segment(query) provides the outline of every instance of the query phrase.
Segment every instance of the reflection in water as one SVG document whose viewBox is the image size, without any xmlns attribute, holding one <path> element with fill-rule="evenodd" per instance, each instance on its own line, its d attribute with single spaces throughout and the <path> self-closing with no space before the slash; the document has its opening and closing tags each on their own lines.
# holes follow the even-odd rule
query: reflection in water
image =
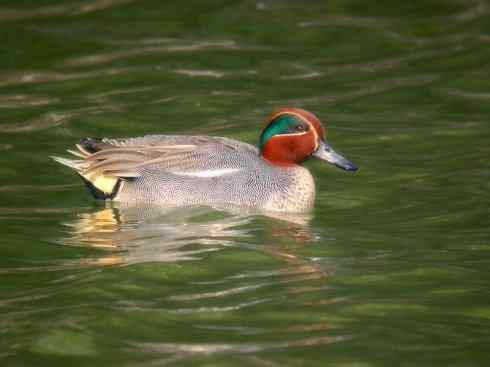
<svg viewBox="0 0 490 367">
<path fill-rule="evenodd" d="M 211 214 L 208 208 L 149 208 L 112 206 L 93 212 L 80 214 L 77 220 L 65 224 L 71 228 L 69 237 L 63 239 L 63 244 L 91 247 L 108 250 L 109 254 L 98 259 L 95 264 L 102 265 L 125 265 L 146 262 L 170 262 L 195 259 L 198 254 L 233 245 L 236 240 L 247 235 L 245 231 L 237 227 L 248 223 L 250 219 L 238 217 L 219 217 L 205 218 Z M 201 245 L 205 247 L 196 248 L 191 245 Z"/>
<path fill-rule="evenodd" d="M 65 224 L 69 227 L 68 236 L 61 241 L 66 245 L 86 246 L 108 251 L 89 265 L 126 265 L 147 262 L 172 262 L 198 259 L 203 253 L 222 250 L 231 246 L 259 252 L 272 258 L 279 266 L 265 270 L 243 269 L 239 272 L 213 281 L 194 281 L 193 286 L 185 291 L 165 295 L 166 313 L 183 318 L 198 318 L 195 327 L 217 332 L 228 331 L 227 326 L 220 323 L 206 323 L 199 315 L 225 315 L 273 302 L 278 288 L 301 303 L 302 294 L 322 294 L 327 287 L 326 282 L 331 273 L 312 260 L 297 254 L 297 248 L 310 244 L 317 239 L 309 225 L 310 216 L 301 215 L 247 212 L 242 209 L 230 208 L 220 211 L 204 207 L 170 208 L 126 207 L 119 204 L 108 204 L 106 208 L 81 214 L 73 221 Z M 318 322 L 292 322 L 285 328 L 278 328 L 276 333 L 288 335 L 280 340 L 265 341 L 260 338 L 251 342 L 190 343 L 168 342 L 131 342 L 129 348 L 154 355 L 152 362 L 162 366 L 169 363 L 190 361 L 199 356 L 233 354 L 246 361 L 254 363 L 268 363 L 255 355 L 261 352 L 327 345 L 349 339 L 348 335 L 329 336 L 324 334 L 337 326 L 323 320 Z M 118 306 L 119 311 L 136 312 L 155 310 L 150 303 L 120 302 Z M 262 335 L 264 330 L 238 326 L 229 326 L 239 334 Z M 316 301 L 321 305 L 337 302 L 328 295 Z M 267 222 L 258 227 L 256 222 Z M 309 301 L 308 307 L 316 306 Z M 266 233 L 256 234 L 263 229 Z"/>
<path fill-rule="evenodd" d="M 112 203 L 103 208 L 92 212 L 78 214 L 78 219 L 64 224 L 70 228 L 68 236 L 59 241 L 65 245 L 90 247 L 108 251 L 107 255 L 88 261 L 93 265 L 126 265 L 147 262 L 171 262 L 197 259 L 199 254 L 239 245 L 241 241 L 250 236 L 250 224 L 254 218 L 253 213 L 229 209 L 225 211 L 218 211 L 203 207 L 150 207 L 124 206 Z M 303 242 L 310 241 L 315 237 L 310 233 L 308 223 L 309 217 L 304 215 L 280 214 L 275 217 L 281 221 L 281 225 L 273 227 L 271 234 L 274 237 L 281 236 Z M 271 246 L 263 246 L 262 250 L 280 258 L 285 256 Z"/>
<path fill-rule="evenodd" d="M 221 353 L 225 353 L 242 354 L 246 355 L 259 353 L 265 351 L 286 349 L 298 347 L 325 345 L 349 339 L 349 337 L 343 336 L 324 336 L 320 337 L 315 337 L 283 342 L 261 343 L 249 343 L 233 344 L 229 343 L 217 344 L 218 343 L 202 344 L 162 343 L 142 343 L 134 344 L 135 348 L 145 350 L 143 351 L 173 356 L 169 358 L 160 360 L 158 365 L 163 365 L 167 362 L 172 362 L 189 359 L 196 355 L 205 355 Z M 270 362 L 253 357 L 254 362 L 262 362 L 258 365 L 271 366 L 276 366 L 267 362 Z"/>
</svg>

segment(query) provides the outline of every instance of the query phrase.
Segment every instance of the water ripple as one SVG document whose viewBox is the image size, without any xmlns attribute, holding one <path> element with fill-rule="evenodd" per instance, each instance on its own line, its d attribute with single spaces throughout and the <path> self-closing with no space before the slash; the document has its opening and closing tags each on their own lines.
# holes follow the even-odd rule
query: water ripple
<svg viewBox="0 0 490 367">
<path fill-rule="evenodd" d="M 117 60 L 125 59 L 136 56 L 141 57 L 146 55 L 150 55 L 162 53 L 172 53 L 193 52 L 211 50 L 236 50 L 240 49 L 239 45 L 234 41 L 230 40 L 225 40 L 221 41 L 201 41 L 189 44 L 153 46 L 149 47 L 133 47 L 127 50 L 120 50 L 107 53 L 102 53 L 86 56 L 79 57 L 67 60 L 62 65 L 70 67 L 75 66 L 99 65 L 116 61 Z"/>
<path fill-rule="evenodd" d="M 269 302 L 271 300 L 267 298 L 261 298 L 261 299 L 244 302 L 239 303 L 231 306 L 203 306 L 194 308 L 190 308 L 180 307 L 175 310 L 170 311 L 176 314 L 184 314 L 207 313 L 217 313 L 237 311 L 246 308 Z"/>
<path fill-rule="evenodd" d="M 484 92 L 480 93 L 464 91 L 465 90 L 458 89 L 452 88 L 454 89 L 447 89 L 446 91 L 447 95 L 458 97 L 461 97 L 469 99 L 480 100 L 486 101 L 490 100 L 490 92 Z M 460 127 L 462 126 L 457 126 Z"/>
<path fill-rule="evenodd" d="M 185 295 L 175 295 L 168 297 L 169 300 L 174 301 L 191 301 L 209 298 L 224 297 L 228 296 L 242 293 L 256 290 L 270 284 L 255 284 L 239 287 L 233 287 L 233 288 L 220 291 L 201 293 L 197 294 Z"/>
<path fill-rule="evenodd" d="M 79 184 L 64 184 L 60 185 L 0 185 L 0 192 L 24 192 L 28 191 L 45 192 L 53 192 L 51 191 L 57 192 L 75 187 L 80 186 Z M 0 214 L 1 212 L 7 208 L 0 208 Z M 9 208 L 6 210 L 11 210 L 14 208 Z M 40 210 L 39 208 L 33 209 L 36 210 Z M 17 210 L 25 210 L 20 208 Z"/>
<path fill-rule="evenodd" d="M 220 71 L 211 70 L 197 69 L 176 69 L 175 73 L 192 77 L 204 77 L 219 78 L 223 78 L 225 75 L 225 73 Z"/>
<path fill-rule="evenodd" d="M 432 74 L 423 75 L 421 74 L 415 77 L 397 78 L 371 82 L 369 86 L 364 86 L 356 90 L 342 94 L 330 95 L 323 95 L 311 97 L 289 99 L 287 103 L 292 105 L 311 104 L 316 104 L 320 103 L 330 105 L 345 102 L 356 98 L 369 96 L 384 93 L 390 90 L 405 87 L 412 87 L 429 85 L 439 79 L 439 76 Z M 271 105 L 285 104 L 284 99 L 281 100 L 270 100 L 266 102 Z"/>
<path fill-rule="evenodd" d="M 115 104 L 104 104 L 106 105 L 92 106 L 56 112 L 53 111 L 42 114 L 35 118 L 26 121 L 14 123 L 7 123 L 0 125 L 0 132 L 9 133 L 31 132 L 56 127 L 64 124 L 79 116 L 95 115 L 107 112 L 122 112 L 122 107 Z"/>
<path fill-rule="evenodd" d="M 100 10 L 106 9 L 111 7 L 134 2 L 138 0 L 93 0 L 91 1 L 87 1 L 69 4 L 47 6 L 30 9 L 0 8 L 0 21 L 14 21 L 32 18 L 36 18 L 53 16 L 72 15 L 85 14 Z"/>
<path fill-rule="evenodd" d="M 361 27 L 370 29 L 379 28 L 385 28 L 388 26 L 392 26 L 399 25 L 399 18 L 391 19 L 387 17 L 375 16 L 370 16 L 334 15 L 327 15 L 314 20 L 303 21 L 299 23 L 299 27 L 317 27 L 326 26 L 330 27 L 335 26 Z M 430 21 L 451 22 L 468 22 L 486 15 L 488 12 L 488 4 L 483 0 L 476 0 L 478 1 L 467 2 L 471 5 L 464 11 L 453 15 L 443 16 L 430 16 Z"/>
<path fill-rule="evenodd" d="M 26 71 L 0 74 L 0 87 L 25 85 L 26 84 L 39 84 L 80 79 L 96 78 L 106 76 L 113 76 L 128 72 L 129 68 L 110 68 L 106 69 L 102 69 L 84 72 L 72 72 L 50 71 Z"/>
<path fill-rule="evenodd" d="M 287 349 L 297 347 L 325 345 L 350 339 L 348 336 L 322 336 L 320 337 L 314 337 L 282 342 L 262 343 L 228 343 L 200 344 L 170 343 L 138 343 L 132 344 L 137 348 L 147 351 L 165 354 L 182 354 L 190 356 L 196 354 L 207 354 L 228 353 L 249 354 L 278 349 Z"/>
<path fill-rule="evenodd" d="M 60 101 L 60 99 L 56 97 L 49 97 L 32 95 L 25 95 L 18 94 L 14 95 L 8 95 L 0 96 L 0 108 L 6 108 L 10 109 L 31 107 L 35 107 L 44 106 L 56 103 Z"/>
</svg>

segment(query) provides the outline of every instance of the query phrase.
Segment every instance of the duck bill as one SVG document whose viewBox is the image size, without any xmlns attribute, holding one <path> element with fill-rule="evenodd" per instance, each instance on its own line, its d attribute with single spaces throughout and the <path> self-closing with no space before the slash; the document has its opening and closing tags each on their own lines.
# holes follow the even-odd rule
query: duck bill
<svg viewBox="0 0 490 367">
<path fill-rule="evenodd" d="M 326 161 L 331 164 L 337 167 L 347 171 L 355 171 L 358 169 L 357 166 L 338 153 L 334 151 L 330 145 L 326 141 L 321 141 L 321 142 L 318 148 L 312 155 L 314 157 Z"/>
</svg>

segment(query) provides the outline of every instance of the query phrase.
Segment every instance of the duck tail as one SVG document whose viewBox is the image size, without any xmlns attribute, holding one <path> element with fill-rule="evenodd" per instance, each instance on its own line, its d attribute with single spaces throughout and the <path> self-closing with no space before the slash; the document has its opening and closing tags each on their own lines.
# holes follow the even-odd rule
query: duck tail
<svg viewBox="0 0 490 367">
<path fill-rule="evenodd" d="M 122 179 L 118 178 L 103 176 L 102 175 L 92 181 L 90 178 L 86 178 L 86 176 L 79 174 L 82 180 L 85 184 L 89 191 L 95 199 L 100 200 L 110 200 L 115 198 L 118 193 L 120 189 L 122 184 Z"/>
<path fill-rule="evenodd" d="M 83 160 L 78 160 L 63 158 L 64 157 L 51 156 L 52 159 L 57 162 L 74 170 L 78 173 L 82 172 L 85 166 Z"/>
<path fill-rule="evenodd" d="M 85 159 L 98 151 L 93 144 L 99 140 L 96 139 L 86 138 L 81 140 L 80 144 L 75 145 L 79 151 L 66 150 L 73 155 L 82 159 L 71 159 L 54 156 L 50 157 L 55 161 L 75 171 L 81 178 L 94 198 L 100 200 L 113 199 L 119 191 L 121 187 L 122 181 L 120 177 L 109 176 L 100 171 L 94 170 L 90 172 L 88 169 L 91 163 Z"/>
</svg>

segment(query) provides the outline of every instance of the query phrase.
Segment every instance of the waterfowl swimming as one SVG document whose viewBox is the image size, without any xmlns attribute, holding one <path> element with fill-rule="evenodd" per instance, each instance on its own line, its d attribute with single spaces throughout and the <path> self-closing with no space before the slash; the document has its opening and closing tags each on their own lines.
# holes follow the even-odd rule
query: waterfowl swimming
<svg viewBox="0 0 490 367">
<path fill-rule="evenodd" d="M 79 159 L 52 158 L 56 161 L 73 169 L 80 175 L 95 198 L 112 200 L 132 204 L 153 204 L 173 206 L 202 205 L 219 207 L 230 206 L 241 206 L 259 210 L 287 212 L 306 212 L 312 209 L 315 196 L 315 184 L 311 173 L 300 164 L 311 157 L 326 161 L 347 171 L 356 171 L 357 167 L 332 149 L 326 141 L 326 130 L 314 114 L 298 108 L 282 108 L 271 115 L 261 133 L 258 147 L 232 139 L 222 137 L 171 135 L 151 135 L 133 138 L 113 139 L 84 138 L 76 146 L 78 151 L 67 150 Z"/>
</svg>

